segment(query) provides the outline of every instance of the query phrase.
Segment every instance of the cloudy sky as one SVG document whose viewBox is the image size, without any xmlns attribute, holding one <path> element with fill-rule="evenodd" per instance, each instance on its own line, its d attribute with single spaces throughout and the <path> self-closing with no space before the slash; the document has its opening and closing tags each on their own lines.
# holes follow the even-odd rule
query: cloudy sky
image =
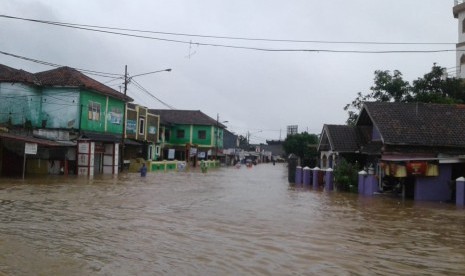
<svg viewBox="0 0 465 276">
<path fill-rule="evenodd" d="M 61 65 L 107 73 L 123 74 L 126 64 L 130 76 L 169 68 L 173 71 L 145 75 L 133 78 L 137 82 L 129 84 L 128 93 L 137 103 L 153 108 L 168 108 L 166 104 L 177 109 L 200 110 L 212 117 L 224 121 L 230 131 L 243 135 L 250 134 L 251 142 L 263 142 L 267 139 L 285 139 L 287 125 L 298 125 L 299 131 L 320 134 L 323 124 L 344 124 L 348 115 L 342 108 L 355 98 L 357 92 L 367 92 L 372 84 L 375 70 L 400 70 L 406 80 L 411 81 L 429 72 L 434 63 L 454 71 L 455 55 L 454 51 L 434 53 L 414 53 L 426 50 L 454 50 L 457 39 L 457 23 L 452 14 L 453 0 L 335 0 L 329 1 L 313 0 L 134 0 L 1 0 L 0 15 L 40 20 L 146 31 L 137 32 L 109 29 L 102 30 L 141 36 L 146 38 L 63 27 L 15 19 L 0 17 L 0 51 Z M 52 67 L 1 54 L 0 63 L 31 72 L 48 70 Z M 123 80 L 89 75 L 119 91 Z M 366 53 L 328 52 L 324 50 L 351 51 L 415 51 L 408 53 Z M 321 43 L 330 42 L 436 43 L 445 44 L 407 44 Z M 155 98 L 142 90 L 148 90 Z"/>
</svg>

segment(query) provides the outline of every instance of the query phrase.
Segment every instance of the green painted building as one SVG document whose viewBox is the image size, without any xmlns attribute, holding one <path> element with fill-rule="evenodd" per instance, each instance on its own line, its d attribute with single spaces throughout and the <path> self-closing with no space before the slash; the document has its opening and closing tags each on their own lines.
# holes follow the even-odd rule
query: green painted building
<svg viewBox="0 0 465 276">
<path fill-rule="evenodd" d="M 0 135 L 0 140 L 2 148 L 2 166 L 14 159 L 14 155 L 21 155 L 21 145 L 34 138 L 34 142 L 39 144 L 39 150 L 37 154 L 30 157 L 30 163 L 41 164 L 40 160 L 47 159 L 53 167 L 37 169 L 32 164 L 30 170 L 46 173 L 74 173 L 91 175 L 101 173 L 117 173 L 119 161 L 119 148 L 123 135 L 124 112 L 126 104 L 131 98 L 87 76 L 75 69 L 68 67 L 62 67 L 34 74 L 6 66 L 0 64 L 0 111 L 0 126 L 3 131 L 9 133 L 8 137 Z M 83 153 L 79 151 L 78 141 L 85 141 L 88 145 L 88 151 L 85 158 L 81 158 Z M 45 141 L 57 141 L 56 146 L 52 146 Z M 45 140 L 42 144 L 40 139 Z"/>
<path fill-rule="evenodd" d="M 160 116 L 160 136 L 159 138 L 162 149 L 161 158 L 168 160 L 176 159 L 177 160 L 184 160 L 195 163 L 197 160 L 206 159 L 214 159 L 222 157 L 223 141 L 223 130 L 227 127 L 214 119 L 208 116 L 199 110 L 179 110 L 157 109 L 150 109 L 151 112 Z"/>
</svg>

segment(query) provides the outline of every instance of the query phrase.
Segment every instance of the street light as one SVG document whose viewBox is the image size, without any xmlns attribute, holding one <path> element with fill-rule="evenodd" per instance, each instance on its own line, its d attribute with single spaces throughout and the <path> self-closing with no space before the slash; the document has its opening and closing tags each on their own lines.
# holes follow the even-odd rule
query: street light
<svg viewBox="0 0 465 276">
<path fill-rule="evenodd" d="M 124 96 L 128 95 L 127 94 L 127 87 L 130 82 L 132 78 L 145 75 L 162 72 L 169 72 L 172 70 L 171 68 L 160 70 L 145 73 L 134 75 L 129 77 L 128 74 L 127 69 L 127 65 L 125 65 L 124 84 Z M 125 146 L 126 126 L 126 113 L 127 103 L 125 100 L 124 104 L 123 115 L 123 129 L 122 133 L 121 154 L 121 171 L 123 171 L 124 167 L 124 154 Z"/>
<path fill-rule="evenodd" d="M 215 156 L 215 160 L 218 160 L 218 152 L 219 136 L 219 124 L 222 123 L 228 123 L 228 121 L 225 121 L 219 122 L 219 115 L 217 112 L 216 129 L 216 143 L 215 141 L 216 147 Z"/>
<path fill-rule="evenodd" d="M 169 72 L 173 69 L 169 68 L 167 69 L 154 71 L 140 74 L 134 75 L 129 78 L 131 78 L 140 76 L 156 73 L 163 72 L 167 71 L 165 72 Z"/>
</svg>

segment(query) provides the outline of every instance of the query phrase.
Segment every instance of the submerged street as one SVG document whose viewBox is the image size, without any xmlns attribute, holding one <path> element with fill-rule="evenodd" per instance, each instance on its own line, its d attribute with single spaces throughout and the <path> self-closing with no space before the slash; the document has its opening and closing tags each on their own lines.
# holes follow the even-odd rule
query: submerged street
<svg viewBox="0 0 465 276">
<path fill-rule="evenodd" d="M 124 174 L 117 176 L 98 176 L 93 179 L 82 177 L 65 177 L 14 179 L 0 179 L 0 275 L 204 275 L 413 275 L 462 275 L 465 268 L 465 210 L 446 203 L 421 203 L 389 198 L 367 198 L 353 194 L 296 189 L 289 186 L 287 179 L 287 167 L 283 164 L 261 164 L 250 169 L 223 168 L 210 170 L 205 175 L 198 170 L 186 172 L 150 173 L 144 179 L 138 174 Z"/>
</svg>

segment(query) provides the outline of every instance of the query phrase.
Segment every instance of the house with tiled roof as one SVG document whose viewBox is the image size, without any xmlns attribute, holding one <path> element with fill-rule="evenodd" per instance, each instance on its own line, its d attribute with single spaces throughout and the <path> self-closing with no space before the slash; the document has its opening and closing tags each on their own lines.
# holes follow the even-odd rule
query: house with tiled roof
<svg viewBox="0 0 465 276">
<path fill-rule="evenodd" d="M 355 126 L 362 133 L 361 138 L 360 152 L 368 156 L 371 164 L 375 167 L 380 189 L 391 181 L 402 187 L 402 192 L 405 196 L 419 200 L 429 200 L 444 201 L 453 200 L 455 189 L 454 182 L 457 178 L 465 175 L 465 105 L 453 105 L 418 103 L 367 102 L 363 105 Z"/>
<path fill-rule="evenodd" d="M 62 172 L 89 175 L 101 173 L 117 173 L 119 164 L 119 148 L 123 135 L 123 119 L 126 103 L 133 100 L 129 97 L 91 78 L 77 70 L 69 67 L 62 67 L 34 74 L 0 64 L 0 126 L 8 131 L 9 135 L 0 136 L 2 161 L 1 172 L 11 172 L 11 169 L 4 166 L 17 166 L 8 161 L 15 160 L 16 155 L 22 156 L 21 145 L 27 137 L 47 141 L 55 141 L 64 145 L 60 150 L 45 147 L 46 143 L 39 143 L 39 153 L 29 158 L 28 165 L 29 171 L 44 173 L 57 173 Z M 40 165 L 46 163 L 53 164 L 53 168 Z M 50 162 L 40 162 L 48 158 Z M 19 139 L 14 139 L 15 134 Z"/>
<path fill-rule="evenodd" d="M 357 128 L 353 126 L 343 125 L 325 124 L 321 133 L 317 150 L 320 154 L 320 168 L 323 169 L 333 168 L 341 158 L 343 158 L 350 162 L 364 162 L 364 156 L 360 154 L 360 136 Z"/>
<path fill-rule="evenodd" d="M 226 126 L 205 114 L 199 110 L 182 110 L 160 109 L 149 109 L 149 112 L 160 116 L 160 141 L 162 149 L 161 158 L 170 160 L 174 159 L 179 160 L 185 160 L 195 164 L 197 160 L 204 159 L 210 159 L 221 158 L 223 155 L 222 151 L 223 147 L 223 132 Z"/>
</svg>

